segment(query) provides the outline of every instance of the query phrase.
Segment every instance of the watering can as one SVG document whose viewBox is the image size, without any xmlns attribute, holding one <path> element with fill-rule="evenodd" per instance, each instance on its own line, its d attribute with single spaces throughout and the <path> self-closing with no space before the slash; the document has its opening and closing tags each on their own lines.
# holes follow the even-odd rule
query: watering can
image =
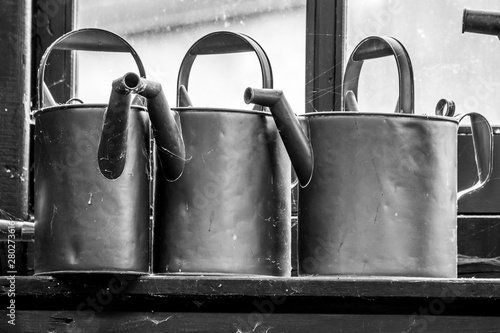
<svg viewBox="0 0 500 333">
<path fill-rule="evenodd" d="M 500 155 L 495 154 L 493 173 L 490 181 L 481 190 L 466 198 L 459 203 L 458 212 L 463 214 L 478 215 L 495 215 L 500 213 L 500 207 L 498 197 L 500 193 Z M 462 24 L 462 33 L 489 35 L 491 36 L 484 36 L 470 37 L 479 42 L 486 42 L 490 40 L 499 40 L 494 37 L 500 35 L 500 11 L 473 10 L 465 8 L 463 11 Z M 461 188 L 463 184 L 467 184 L 476 177 L 474 167 L 475 162 L 471 147 L 472 147 L 472 139 L 469 127 L 462 127 L 459 139 L 460 156 L 459 163 L 465 166 L 460 170 L 458 187 Z M 490 246 L 481 247 L 481 252 L 472 251 L 473 255 L 485 257 L 495 256 L 497 240 L 492 233 L 486 233 L 492 239 L 483 239 L 485 243 L 492 245 Z M 485 88 L 489 79 L 486 77 L 481 77 L 485 84 L 478 87 L 469 86 L 469 88 L 474 88 L 471 94 L 475 94 L 476 97 L 481 96 L 479 90 Z M 500 142 L 500 136 L 498 124 L 493 126 L 495 146 L 497 152 Z M 490 89 L 494 90 L 494 85 L 492 81 Z M 486 97 L 479 99 L 486 101 Z M 479 47 L 476 51 L 481 52 Z M 465 253 L 469 251 L 464 248 Z M 491 52 L 495 52 L 492 48 Z"/>
<path fill-rule="evenodd" d="M 142 89 L 149 99 L 148 104 L 152 109 L 162 107 L 165 99 L 160 86 L 156 85 L 147 90 L 140 86 L 137 77 L 145 78 L 145 70 L 139 57 L 130 44 L 112 32 L 100 29 L 81 29 L 67 33 L 55 41 L 46 51 L 41 61 L 38 76 L 38 110 L 34 112 L 35 124 L 35 274 L 75 273 L 104 273 L 147 274 L 150 270 L 150 216 L 151 144 L 149 119 L 146 108 L 140 105 L 132 105 L 133 94 Z M 109 104 L 90 104 L 76 103 L 56 104 L 44 82 L 44 73 L 48 57 L 52 50 L 81 50 L 131 53 L 138 68 L 139 75 L 127 74 L 111 83 Z M 183 150 L 182 138 L 178 132 L 178 138 L 164 147 L 182 158 Z M 171 174 L 182 171 L 184 161 L 167 156 L 163 159 L 172 167 Z M 177 128 L 174 121 L 168 128 L 175 132 Z M 166 111 L 163 120 L 173 121 Z"/>
<path fill-rule="evenodd" d="M 177 107 L 173 108 L 179 120 L 185 145 L 185 165 L 182 175 L 175 180 L 167 179 L 161 164 L 156 173 L 153 261 L 153 272 L 169 274 L 244 274 L 290 276 L 291 272 L 291 166 L 290 161 L 271 114 L 267 111 L 255 110 L 228 109 L 192 106 L 188 83 L 192 65 L 198 55 L 252 52 L 256 54 L 261 66 L 263 88 L 272 88 L 272 75 L 270 63 L 264 51 L 258 43 L 246 35 L 231 32 L 219 31 L 201 37 L 187 52 L 179 69 Z M 156 140 L 161 139 L 164 132 L 158 129 Z M 155 121 L 151 117 L 153 126 L 157 128 Z"/>
<path fill-rule="evenodd" d="M 394 55 L 397 64 L 399 80 L 399 98 L 395 112 L 389 111 L 385 113 L 333 111 L 316 112 L 295 117 L 281 91 L 249 88 L 245 91 L 245 101 L 270 107 L 277 126 L 289 134 L 282 136 L 288 151 L 307 149 L 309 143 L 314 154 L 290 156 L 299 178 L 308 179 L 312 168 L 312 177 L 307 185 L 299 189 L 298 241 L 299 275 L 364 275 L 454 278 L 457 274 L 457 200 L 483 186 L 490 178 L 492 167 L 492 130 L 487 120 L 479 114 L 473 113 L 454 116 L 444 115 L 414 115 L 413 72 L 409 56 L 401 43 L 392 37 L 372 36 L 361 41 L 353 52 L 347 64 L 344 82 L 347 104 L 356 106 L 359 75 L 364 60 Z M 458 125 L 467 115 L 470 119 L 474 140 L 477 169 L 477 181 L 471 186 L 457 193 L 457 141 Z"/>
</svg>

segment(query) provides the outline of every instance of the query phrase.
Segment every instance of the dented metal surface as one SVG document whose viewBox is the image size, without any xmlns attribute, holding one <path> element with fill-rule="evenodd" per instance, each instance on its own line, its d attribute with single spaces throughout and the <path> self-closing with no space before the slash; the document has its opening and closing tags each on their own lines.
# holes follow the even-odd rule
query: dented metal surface
<svg viewBox="0 0 500 333">
<path fill-rule="evenodd" d="M 198 109 L 185 109 L 177 108 L 183 128 L 187 160 L 183 174 L 176 181 L 167 181 L 160 167 L 156 173 L 154 273 L 228 273 L 276 275 L 289 276 L 290 272 L 291 227 L 290 188 L 290 162 L 270 114 L 230 110 Z"/>
<path fill-rule="evenodd" d="M 264 52 L 256 42 L 244 35 L 227 32 L 218 32 L 203 37 L 188 51 L 181 66 L 178 85 L 179 96 L 178 105 L 185 106 L 175 108 L 182 130 L 186 152 L 186 163 L 182 175 L 174 181 L 167 180 L 160 164 L 156 172 L 154 247 L 153 269 L 155 273 L 196 274 L 247 274 L 291 276 L 291 194 L 290 190 L 291 172 L 290 161 L 270 113 L 259 111 L 192 107 L 187 91 L 191 65 L 198 54 L 242 52 L 251 51 L 256 53 L 262 66 L 264 87 L 272 87 L 272 76 L 268 60 Z"/>
<path fill-rule="evenodd" d="M 66 105 L 43 110 L 36 114 L 35 136 L 35 270 L 37 274 L 44 273 L 94 271 L 148 273 L 149 249 L 149 126 L 147 114 L 143 108 L 133 107 L 130 111 L 127 140 L 126 159 L 122 174 L 118 178 L 110 180 L 101 173 L 98 162 L 98 147 L 106 105 Z"/>
<path fill-rule="evenodd" d="M 109 104 L 77 104 L 55 105 L 49 91 L 44 87 L 43 76 L 46 61 L 52 49 L 128 52 L 135 58 L 141 76 L 145 76 L 144 68 L 133 48 L 120 37 L 102 29 L 80 29 L 66 34 L 52 44 L 43 56 L 39 72 L 39 109 L 34 113 L 35 123 L 35 137 L 34 141 L 35 161 L 34 179 L 35 187 L 35 274 L 75 273 L 112 273 L 145 274 L 149 273 L 150 213 L 150 127 L 146 109 L 140 106 L 131 106 L 131 96 L 124 88 L 123 80 L 117 80 L 113 85 Z"/>
<path fill-rule="evenodd" d="M 394 55 L 398 65 L 400 89 L 396 113 L 339 112 L 316 112 L 299 116 L 300 122 L 311 143 L 314 165 L 310 182 L 299 190 L 298 229 L 298 245 L 299 275 L 377 275 L 423 277 L 457 277 L 457 199 L 481 187 L 490 178 L 492 162 L 492 130 L 486 119 L 479 114 L 473 113 L 457 117 L 414 115 L 413 74 L 409 56 L 396 39 L 371 36 L 360 43 L 349 61 L 345 79 L 347 89 L 357 94 L 357 84 L 363 60 L 383 56 Z M 472 123 L 478 171 L 478 181 L 467 189 L 457 193 L 457 145 L 458 123 L 468 115 Z M 295 128 L 298 121 L 283 103 L 277 103 L 270 109 L 280 127 Z M 300 141 L 283 140 L 289 151 L 305 145 Z M 295 169 L 307 160 L 291 159 Z M 349 96 L 348 106 L 355 106 L 355 96 Z"/>
<path fill-rule="evenodd" d="M 464 116 L 453 118 L 445 116 L 414 116 L 413 73 L 410 59 L 402 45 L 394 38 L 370 37 L 359 43 L 349 61 L 344 82 L 357 94 L 357 79 L 353 86 L 353 77 L 359 77 L 363 60 L 381 56 L 394 55 L 398 68 L 400 88 L 397 112 L 385 114 L 350 112 L 327 112 L 305 115 L 302 119 L 315 153 L 315 168 L 311 183 L 299 192 L 299 274 L 320 274 L 387 275 L 425 277 L 457 277 L 457 199 L 485 184 L 491 173 L 492 133 L 488 121 L 478 114 L 470 114 L 475 131 L 479 181 L 468 189 L 457 194 L 457 145 L 458 123 Z M 373 55 L 379 49 L 392 50 L 381 55 Z"/>
<path fill-rule="evenodd" d="M 307 116 L 307 125 L 315 154 L 315 167 L 312 179 L 308 186 L 299 190 L 299 264 L 301 274 L 334 274 L 456 277 L 456 160 L 456 140 L 457 122 L 453 119 L 434 119 L 363 113 L 357 114 L 340 112 Z"/>
<path fill-rule="evenodd" d="M 477 160 L 484 161 L 476 184 L 457 194 L 457 145 L 458 119 L 446 117 L 433 117 L 397 114 L 331 112 L 327 113 L 309 114 L 303 118 L 315 153 L 315 167 L 311 183 L 299 192 L 299 266 L 301 274 L 320 274 L 386 275 L 423 277 L 457 277 L 457 198 L 481 187 L 488 180 L 491 173 L 491 129 L 484 118 L 476 120 L 477 115 L 473 115 L 472 122 L 478 122 L 476 136 L 479 148 L 476 148 Z"/>
</svg>

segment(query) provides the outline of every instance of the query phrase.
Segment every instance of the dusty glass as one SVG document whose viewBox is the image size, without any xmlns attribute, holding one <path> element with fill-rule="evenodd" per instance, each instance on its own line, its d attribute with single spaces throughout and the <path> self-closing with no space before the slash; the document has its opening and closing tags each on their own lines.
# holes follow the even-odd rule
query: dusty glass
<svg viewBox="0 0 500 333">
<path fill-rule="evenodd" d="M 404 44 L 412 60 L 415 82 L 415 114 L 433 114 L 437 101 L 442 98 L 452 99 L 456 104 L 456 113 L 475 111 L 485 115 L 492 124 L 500 124 L 500 113 L 498 109 L 500 102 L 500 41 L 494 36 L 466 33 L 462 34 L 462 17 L 464 8 L 480 10 L 500 11 L 500 2 L 493 0 L 451 0 L 441 1 L 427 0 L 415 1 L 381 0 L 374 1 L 348 0 L 347 34 L 347 57 L 363 38 L 373 35 L 387 35 L 395 37 Z M 371 110 L 392 112 L 396 104 L 398 88 L 396 62 L 388 57 L 365 61 L 361 74 L 358 98 L 360 110 Z"/>
<path fill-rule="evenodd" d="M 283 90 L 297 113 L 304 113 L 305 39 L 306 0 L 253 1 L 207 0 L 178 0 L 172 1 L 150 0 L 131 0 L 125 1 L 111 0 L 89 1 L 78 1 L 77 18 L 77 28 L 96 27 L 113 31 L 127 40 L 139 54 L 146 67 L 148 77 L 161 83 L 171 106 L 175 106 L 177 76 L 182 59 L 190 46 L 207 33 L 224 30 L 243 33 L 255 39 L 267 53 L 273 70 L 274 88 Z M 195 106 L 223 107 L 249 109 L 242 98 L 246 86 L 260 87 L 262 83 L 259 64 L 256 56 L 251 52 L 225 55 L 198 56 L 192 68 L 189 84 L 190 97 Z M 130 56 L 125 54 L 107 54 L 79 52 L 78 57 L 77 84 L 78 96 L 86 102 L 107 102 L 109 82 L 131 70 L 136 72 L 136 67 Z"/>
</svg>

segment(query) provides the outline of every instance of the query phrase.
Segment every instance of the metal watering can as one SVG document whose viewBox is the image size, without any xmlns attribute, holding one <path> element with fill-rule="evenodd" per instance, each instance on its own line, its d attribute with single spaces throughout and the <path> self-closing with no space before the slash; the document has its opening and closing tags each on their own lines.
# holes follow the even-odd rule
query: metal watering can
<svg viewBox="0 0 500 333">
<path fill-rule="evenodd" d="M 40 109 L 34 112 L 35 128 L 35 274 L 73 273 L 110 273 L 147 274 L 150 270 L 150 215 L 151 145 L 149 119 L 145 106 L 132 105 L 132 95 L 139 90 L 148 97 L 155 114 L 160 114 L 156 108 L 162 108 L 165 101 L 160 85 L 150 85 L 149 90 L 139 83 L 146 82 L 143 64 L 134 49 L 122 38 L 108 31 L 99 29 L 80 29 L 66 34 L 54 42 L 46 51 L 41 61 L 38 76 L 38 103 Z M 132 54 L 141 76 L 130 73 L 112 83 L 109 104 L 55 104 L 44 83 L 44 73 L 47 60 L 51 51 L 55 49 L 118 52 L 126 52 Z M 183 154 L 182 138 L 178 132 L 178 138 L 167 147 L 179 156 Z M 172 168 L 171 173 L 181 172 L 184 162 L 176 163 L 176 159 L 166 158 Z M 166 111 L 164 119 L 170 120 Z M 178 127 L 172 125 L 173 131 Z"/>
<path fill-rule="evenodd" d="M 494 167 L 491 179 L 483 188 L 460 202 L 458 207 L 459 213 L 479 215 L 485 214 L 492 215 L 500 212 L 500 203 L 498 199 L 500 195 L 500 156 L 496 154 L 494 162 Z M 473 10 L 465 8 L 463 11 L 462 24 L 462 33 L 468 33 L 497 36 L 500 36 L 500 11 Z M 474 157 L 471 153 L 469 147 L 471 147 L 471 137 L 467 128 L 462 128 L 462 134 L 459 138 L 459 147 L 463 147 L 460 156 L 459 164 L 470 165 L 474 165 Z M 474 168 L 469 168 L 463 167 L 460 172 L 458 185 L 460 189 L 462 184 L 468 184 L 470 180 L 475 178 Z M 489 251 L 487 246 L 482 246 L 480 250 L 488 256 L 496 256 L 496 239 L 493 233 L 487 233 L 492 240 L 488 243 L 492 245 Z M 499 128 L 498 123 L 493 128 L 494 132 L 495 150 L 498 152 L 500 140 Z M 468 252 L 466 248 L 462 249 L 469 254 L 473 254 L 481 256 L 476 252 Z M 474 89 L 474 94 L 479 94 L 480 87 Z M 497 38 L 485 37 L 492 40 Z M 484 239 L 485 243 L 488 240 Z"/>
<path fill-rule="evenodd" d="M 288 151 L 307 151 L 309 141 L 315 154 L 290 155 L 297 174 L 305 180 L 310 176 L 309 170 L 313 168 L 311 181 L 299 190 L 298 235 L 299 273 L 303 275 L 374 275 L 453 278 L 457 276 L 457 200 L 484 185 L 490 178 L 492 167 L 492 130 L 487 120 L 478 113 L 470 113 L 453 117 L 438 115 L 414 115 L 413 71 L 409 57 L 403 46 L 395 38 L 374 36 L 362 40 L 353 52 L 347 65 L 344 83 L 347 104 L 356 105 L 357 88 L 360 71 L 364 60 L 393 55 L 397 63 L 399 78 L 399 100 L 395 113 L 341 112 L 317 112 L 299 116 L 303 131 L 281 92 L 273 90 L 249 89 L 245 92 L 245 100 L 270 107 L 278 128 L 287 129 L 283 139 Z M 471 119 L 477 167 L 477 182 L 467 189 L 457 193 L 457 142 L 458 124 L 467 116 Z"/>
<path fill-rule="evenodd" d="M 223 109 L 191 106 L 191 100 L 188 95 L 189 74 L 194 61 L 198 55 L 244 52 L 255 52 L 261 65 L 263 88 L 272 88 L 272 75 L 270 63 L 263 49 L 251 38 L 242 34 L 222 31 L 209 34 L 201 38 L 188 50 L 181 64 L 178 79 L 178 107 L 174 108 L 180 122 L 185 145 L 186 159 L 184 170 L 181 176 L 173 181 L 165 178 L 163 167 L 158 168 L 156 173 L 153 266 L 153 273 L 198 274 L 247 274 L 291 276 L 291 190 L 291 164 L 271 114 L 267 111 L 253 110 Z M 161 139 L 164 133 L 159 130 L 156 139 Z M 153 127 L 160 128 L 152 118 Z"/>
</svg>

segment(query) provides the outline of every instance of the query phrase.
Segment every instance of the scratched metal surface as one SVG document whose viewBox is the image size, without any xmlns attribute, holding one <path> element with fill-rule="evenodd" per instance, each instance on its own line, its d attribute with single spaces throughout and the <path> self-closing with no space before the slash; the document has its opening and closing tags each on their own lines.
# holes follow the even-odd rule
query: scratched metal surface
<svg viewBox="0 0 500 333">
<path fill-rule="evenodd" d="M 95 271 L 148 273 L 149 259 L 149 127 L 146 113 L 136 108 L 132 108 L 129 122 L 125 168 L 121 176 L 113 180 L 106 179 L 100 172 L 97 160 L 97 153 L 105 106 L 74 105 L 58 107 L 37 113 L 35 129 L 35 217 L 36 221 L 35 246 L 35 273 Z"/>
<path fill-rule="evenodd" d="M 457 124 L 455 120 L 388 114 L 332 113 L 308 117 L 310 139 L 314 150 L 315 166 L 312 181 L 307 187 L 299 189 L 298 234 L 299 274 L 393 275 L 423 277 L 457 277 L 457 227 L 456 222 L 457 192 Z"/>
<path fill-rule="evenodd" d="M 159 168 L 156 176 L 154 262 L 154 273 L 177 273 L 256 274 L 290 276 L 291 272 L 291 167 L 289 159 L 271 115 L 260 112 L 225 110 L 204 110 L 185 108 L 178 108 L 185 143 L 187 160 L 183 174 L 175 181 L 166 181 Z"/>
</svg>

